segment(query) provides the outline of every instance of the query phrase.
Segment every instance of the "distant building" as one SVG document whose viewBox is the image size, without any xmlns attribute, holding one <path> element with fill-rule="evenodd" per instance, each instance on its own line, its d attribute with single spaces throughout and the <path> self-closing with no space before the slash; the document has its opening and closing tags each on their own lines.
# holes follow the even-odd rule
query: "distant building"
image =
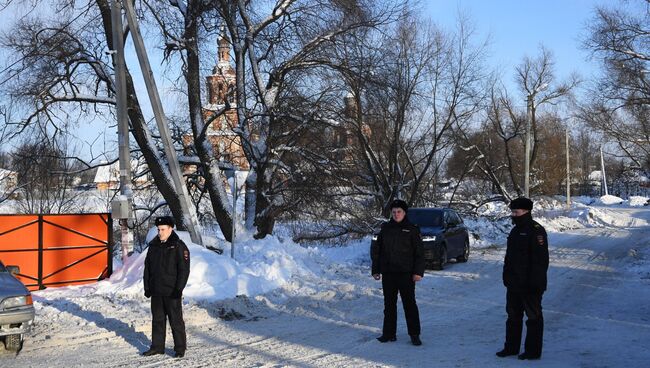
<svg viewBox="0 0 650 368">
<path fill-rule="evenodd" d="M 103 165 L 98 167 L 93 181 L 97 188 L 98 189 L 103 191 L 110 190 L 118 190 L 120 187 L 120 181 L 119 160 L 109 165 Z M 132 180 L 137 187 L 147 187 L 153 184 L 153 181 L 147 173 L 148 169 L 143 159 L 139 160 L 133 159 L 131 163 Z"/>
<path fill-rule="evenodd" d="M 600 170 L 595 170 L 590 173 L 588 177 L 588 182 L 589 180 L 590 184 L 600 184 L 602 181 L 602 174 Z"/>
<path fill-rule="evenodd" d="M 18 184 L 18 173 L 14 171 L 9 170 L 0 168 L 0 197 L 4 197 L 15 190 Z"/>
<path fill-rule="evenodd" d="M 203 106 L 202 113 L 204 121 L 210 121 L 206 134 L 212 146 L 215 158 L 220 161 L 233 164 L 240 170 L 247 171 L 250 167 L 244 153 L 240 136 L 233 130 L 238 126 L 236 95 L 236 74 L 230 63 L 230 42 L 223 29 L 218 41 L 218 61 L 211 75 L 207 76 L 208 103 Z M 192 135 L 185 135 L 183 139 L 186 152 L 191 151 L 193 140 Z M 195 168 L 185 167 L 185 172 L 193 172 Z"/>
</svg>

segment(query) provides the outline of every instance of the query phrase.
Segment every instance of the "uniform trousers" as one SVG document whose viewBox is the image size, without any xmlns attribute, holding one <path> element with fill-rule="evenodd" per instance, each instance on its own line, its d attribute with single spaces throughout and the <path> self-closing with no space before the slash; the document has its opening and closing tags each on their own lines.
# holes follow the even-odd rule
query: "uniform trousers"
<svg viewBox="0 0 650 368">
<path fill-rule="evenodd" d="M 384 297 L 384 311 L 383 336 L 390 337 L 396 336 L 397 320 L 397 297 L 399 292 L 402 302 L 407 324 L 408 335 L 420 335 L 420 326 L 419 311 L 416 303 L 415 294 L 415 283 L 412 278 L 414 276 L 410 273 L 382 273 L 382 285 Z"/>
<path fill-rule="evenodd" d="M 518 292 L 508 290 L 506 294 L 506 309 L 508 316 L 506 323 L 506 340 L 504 348 L 508 351 L 514 353 L 518 353 L 520 349 L 523 324 L 523 314 L 525 313 L 527 317 L 526 325 L 527 329 L 526 337 L 524 346 L 527 353 L 534 356 L 541 356 L 543 339 L 543 326 L 544 324 L 542 310 L 542 292 Z"/>
<path fill-rule="evenodd" d="M 152 325 L 152 342 L 151 349 L 164 352 L 166 335 L 166 323 L 168 318 L 174 342 L 174 351 L 180 353 L 184 353 L 186 349 L 186 335 L 185 326 L 182 313 L 182 299 L 163 296 L 151 296 Z"/>
</svg>

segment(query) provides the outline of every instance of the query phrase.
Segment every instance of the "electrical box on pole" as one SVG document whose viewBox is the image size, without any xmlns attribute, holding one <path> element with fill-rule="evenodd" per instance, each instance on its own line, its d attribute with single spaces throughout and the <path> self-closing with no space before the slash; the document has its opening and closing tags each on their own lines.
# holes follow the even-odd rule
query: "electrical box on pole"
<svg viewBox="0 0 650 368">
<path fill-rule="evenodd" d="M 122 196 L 116 199 L 111 202 L 111 210 L 112 208 L 111 214 L 113 219 L 126 220 L 132 219 L 133 215 L 132 208 L 130 200 Z"/>
</svg>

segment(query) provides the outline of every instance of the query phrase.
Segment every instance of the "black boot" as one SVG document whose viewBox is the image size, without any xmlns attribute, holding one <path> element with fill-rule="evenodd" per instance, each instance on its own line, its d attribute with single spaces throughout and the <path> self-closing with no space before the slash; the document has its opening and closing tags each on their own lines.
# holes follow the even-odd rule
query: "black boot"
<svg viewBox="0 0 650 368">
<path fill-rule="evenodd" d="M 143 356 L 149 356 L 161 354 L 164 354 L 164 351 L 159 350 L 151 348 L 150 349 L 142 353 Z"/>
<path fill-rule="evenodd" d="M 418 346 L 422 345 L 422 343 L 419 337 L 419 335 L 410 335 L 412 344 L 416 346 Z"/>
<path fill-rule="evenodd" d="M 387 336 L 381 335 L 383 336 L 377 337 L 377 340 L 382 343 L 391 342 L 397 341 L 395 336 Z"/>
<path fill-rule="evenodd" d="M 533 354 L 526 352 L 523 353 L 518 356 L 519 361 L 520 360 L 536 360 L 540 359 L 541 355 L 542 354 Z"/>
<path fill-rule="evenodd" d="M 177 358 L 183 358 L 184 356 L 184 352 L 175 352 L 175 353 L 174 357 Z"/>
<path fill-rule="evenodd" d="M 513 351 L 505 349 L 502 350 L 497 352 L 496 355 L 496 356 L 500 357 L 504 357 L 516 355 L 518 354 L 518 351 Z"/>
</svg>

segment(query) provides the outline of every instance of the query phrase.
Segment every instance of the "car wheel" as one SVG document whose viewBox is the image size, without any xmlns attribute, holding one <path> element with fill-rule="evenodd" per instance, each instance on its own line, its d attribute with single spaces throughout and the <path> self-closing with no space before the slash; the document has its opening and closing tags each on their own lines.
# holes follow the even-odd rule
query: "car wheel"
<svg viewBox="0 0 650 368">
<path fill-rule="evenodd" d="M 447 252 L 446 245 L 443 244 L 441 247 L 440 254 L 436 264 L 435 264 L 433 269 L 436 270 L 443 270 L 444 266 L 447 262 Z"/>
<path fill-rule="evenodd" d="M 14 335 L 9 335 L 5 336 L 5 346 L 7 350 L 16 352 L 20 350 L 22 343 L 21 334 L 12 334 Z"/>
<path fill-rule="evenodd" d="M 467 262 L 469 257 L 470 252 L 470 248 L 469 241 L 467 238 L 464 243 L 464 247 L 463 254 L 457 257 L 456 260 L 457 262 L 462 263 Z"/>
</svg>

